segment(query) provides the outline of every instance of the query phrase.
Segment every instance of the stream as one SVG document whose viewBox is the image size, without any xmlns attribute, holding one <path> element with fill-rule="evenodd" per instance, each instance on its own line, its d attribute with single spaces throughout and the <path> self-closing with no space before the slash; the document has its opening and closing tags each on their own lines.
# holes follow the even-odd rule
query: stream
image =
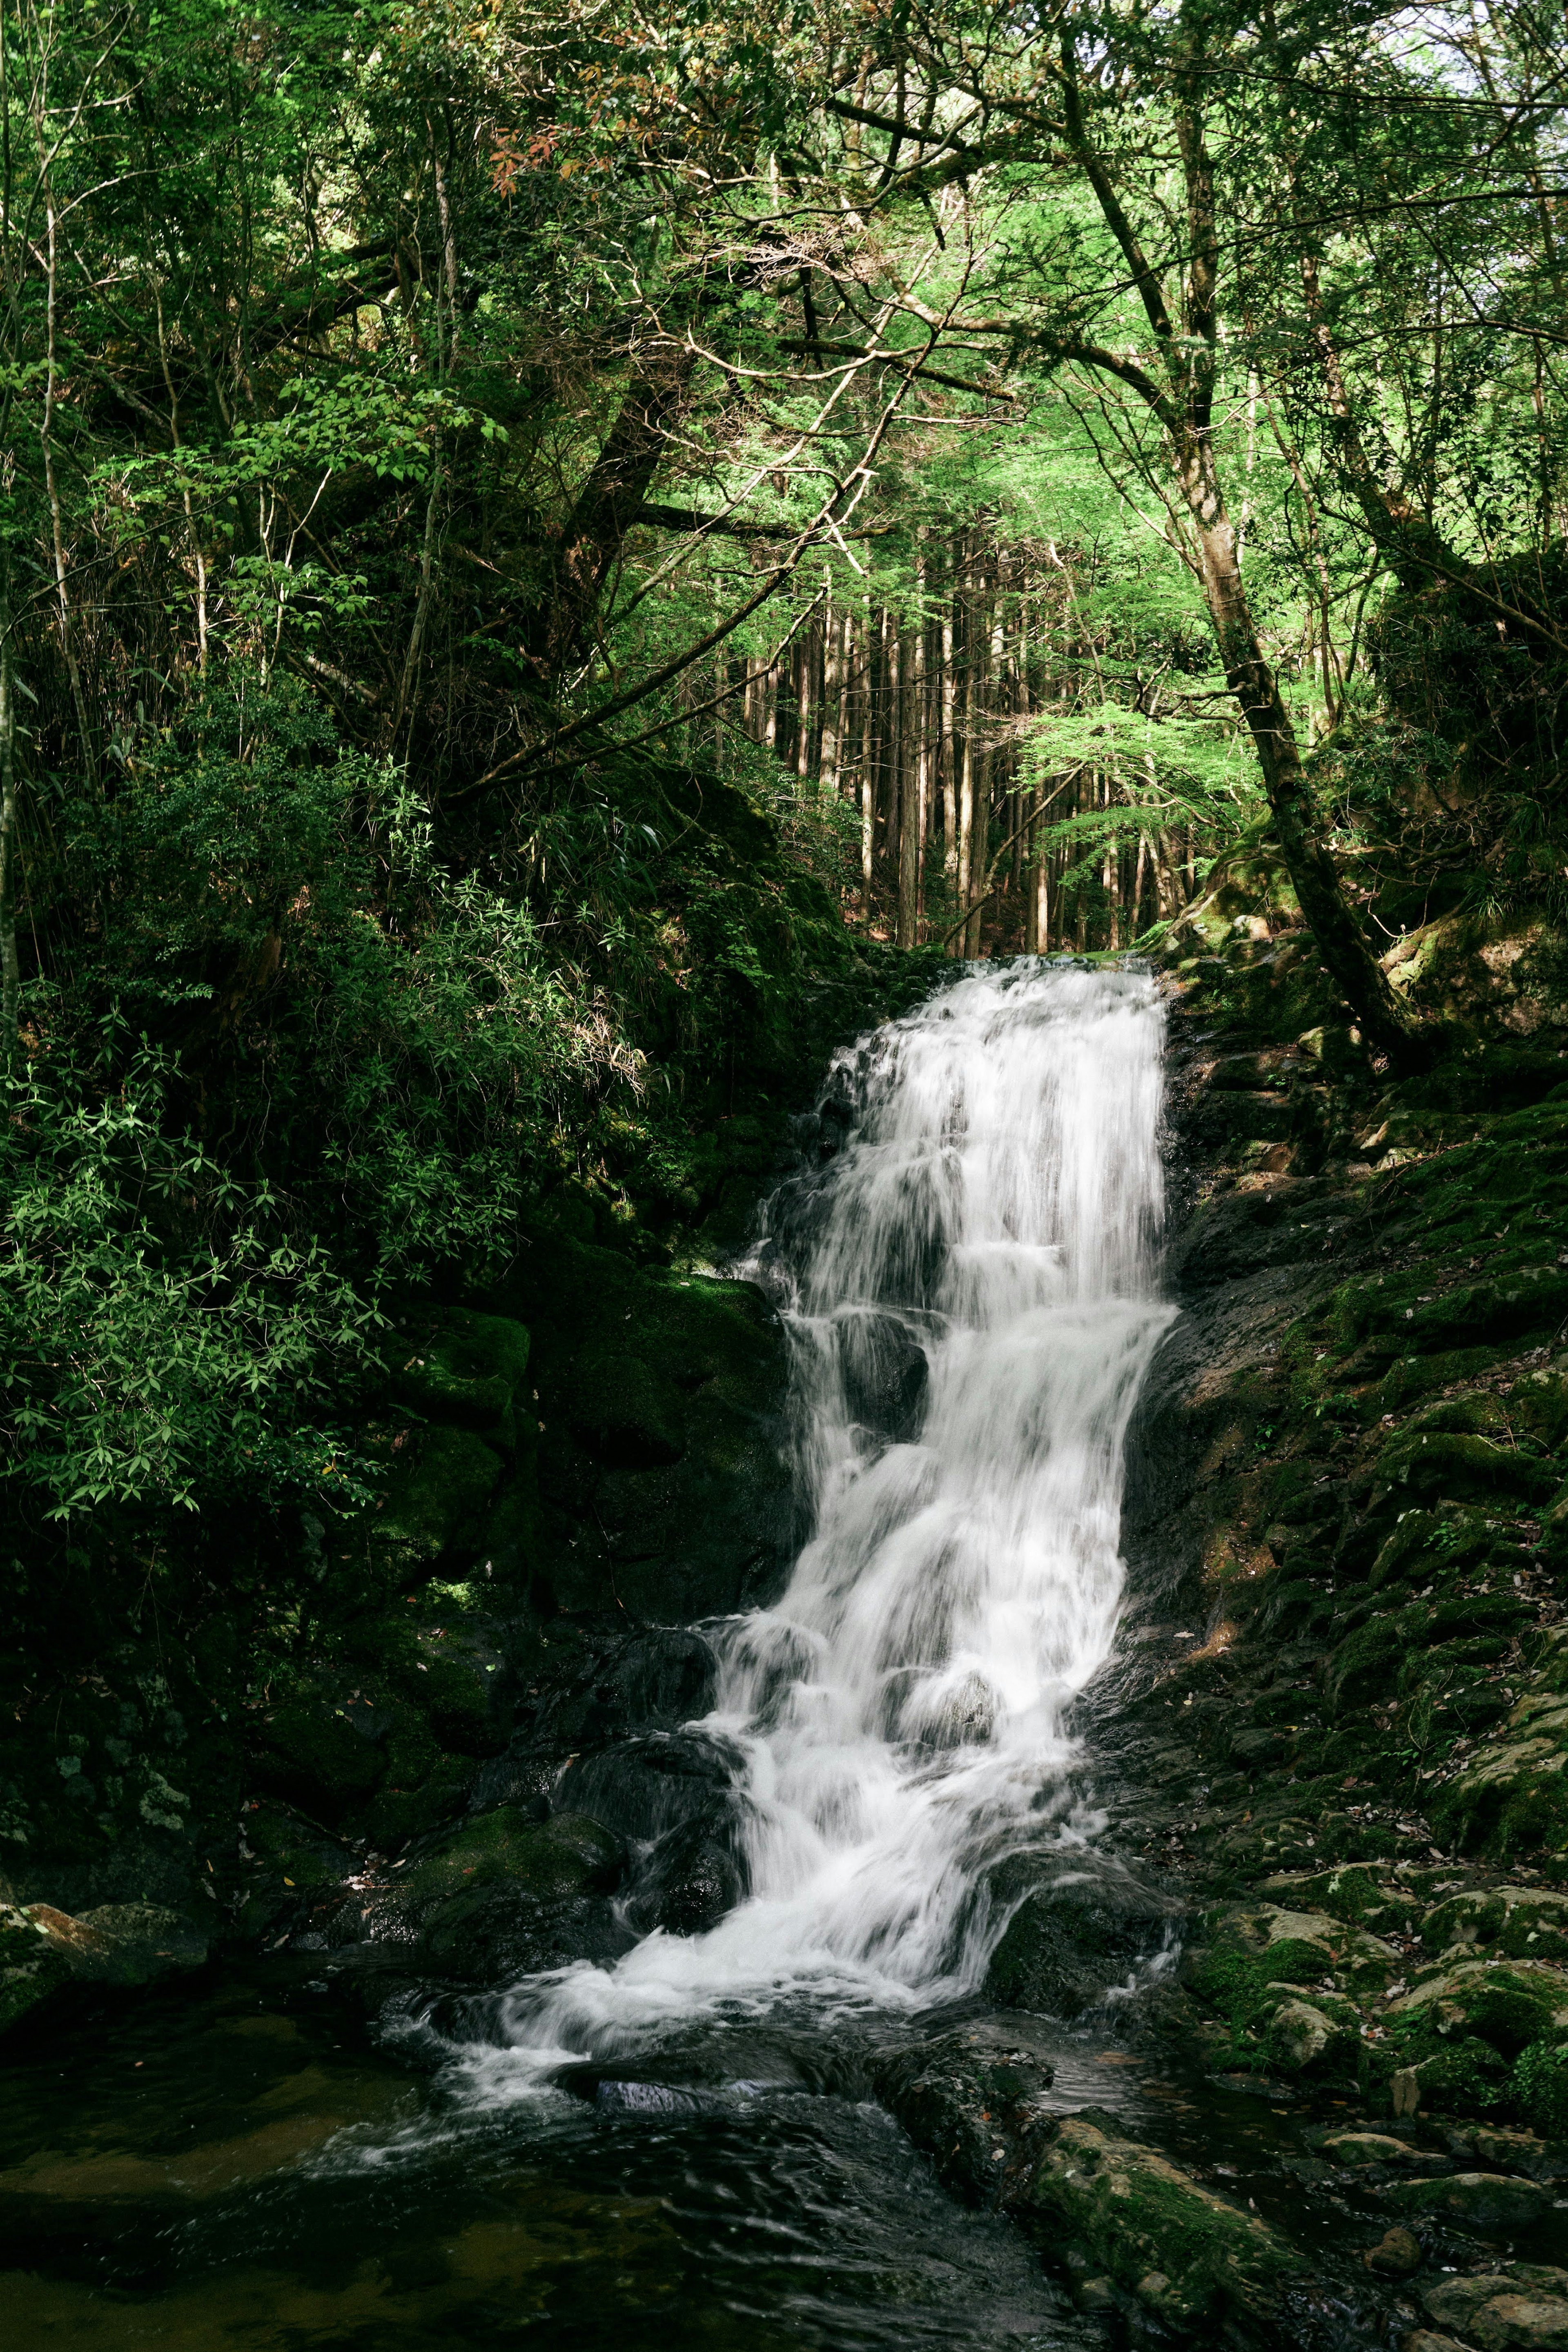
<svg viewBox="0 0 1568 2352">
<path fill-rule="evenodd" d="M 1147 972 L 1025 961 L 968 970 L 920 1009 L 838 1057 L 823 1095 L 826 1149 L 764 1203 L 743 1274 L 770 1290 L 790 1334 L 794 1446 L 811 1532 L 777 1602 L 706 1632 L 720 1660 L 716 1705 L 695 1732 L 725 1761 L 731 1857 L 746 1896 L 705 1934 L 653 1933 L 608 1967 L 580 1962 L 473 1997 L 407 1994 L 380 2013 L 363 1973 L 330 1956 L 236 1967 L 204 1987 L 101 2006 L 10 2063 L 0 2082 L 0 2294 L 17 2341 L 263 2352 L 539 2341 L 554 2347 L 1080 2347 L 1103 2337 L 1009 2224 L 952 2202 L 901 2129 L 856 2080 L 852 2052 L 912 2023 L 973 2016 L 1025 1862 L 1069 1877 L 1104 1830 L 1073 1728 L 1072 1704 L 1113 1654 L 1124 1590 L 1118 1543 L 1124 1438 L 1141 1380 L 1175 1311 L 1158 1297 L 1163 1008 Z M 1097 2011 L 1053 2034 L 1054 2104 L 1139 2111 L 1160 2100 L 1198 2131 L 1267 2137 L 1266 2112 L 1145 2080 L 1116 2022 L 1175 1955 L 1157 1939 Z"/>
</svg>

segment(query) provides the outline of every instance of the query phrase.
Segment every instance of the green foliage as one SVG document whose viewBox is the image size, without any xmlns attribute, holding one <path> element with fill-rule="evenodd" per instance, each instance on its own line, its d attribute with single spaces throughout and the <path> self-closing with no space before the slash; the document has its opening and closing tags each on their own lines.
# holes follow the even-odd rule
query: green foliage
<svg viewBox="0 0 1568 2352">
<path fill-rule="evenodd" d="M 270 1185 L 242 1186 L 192 1139 L 165 1132 L 169 1065 L 146 1048 L 132 1055 L 111 1095 L 69 1064 L 1 1077 L 6 1116 L 0 1130 L 0 1188 L 5 1202 L 0 1247 L 0 1423 L 6 1436 L 5 1475 L 61 1518 L 105 1506 L 178 1507 L 327 1492 L 342 1503 L 365 1497 L 365 1465 L 328 1421 L 334 1389 L 351 1382 L 371 1360 L 380 1316 L 329 1265 L 319 1244 L 293 1243 Z"/>
<path fill-rule="evenodd" d="M 1568 2047 L 1550 2036 L 1531 2044 L 1520 2053 L 1513 2068 L 1511 2089 L 1521 2112 L 1531 2127 L 1554 2140 L 1568 2137 Z"/>
</svg>

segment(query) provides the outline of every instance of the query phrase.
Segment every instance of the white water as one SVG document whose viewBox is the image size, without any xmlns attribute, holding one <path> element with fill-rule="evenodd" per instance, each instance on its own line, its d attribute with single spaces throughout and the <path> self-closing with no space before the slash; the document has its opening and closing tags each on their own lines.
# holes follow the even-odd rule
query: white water
<svg viewBox="0 0 1568 2352">
<path fill-rule="evenodd" d="M 1093 1827 L 1067 1785 L 1076 1757 L 1063 1713 L 1111 1652 L 1124 1583 L 1118 1545 L 1124 1438 L 1140 1380 L 1172 1311 L 1154 1297 L 1154 1250 L 1160 1217 L 1161 1004 L 1148 975 L 1029 962 L 975 970 L 845 1059 L 860 1108 L 847 1144 L 814 1190 L 779 1195 L 768 1270 L 787 1288 L 802 1461 L 816 1526 L 780 1601 L 725 1629 L 718 1706 L 708 1726 L 744 1748 L 751 1895 L 706 1935 L 652 1935 L 610 1970 L 582 1965 L 519 1984 L 507 2001 L 515 2087 L 566 2053 L 622 2050 L 685 2018 L 768 2007 L 796 1989 L 833 2002 L 921 2004 L 976 1986 L 1006 1922 L 988 1895 L 988 1865 L 1021 1847 L 1081 1841 Z M 866 1400 L 919 1348 L 926 1383 L 897 1443 L 864 1423 Z M 494 2052 L 472 2054 L 489 2097 L 504 2093 Z"/>
</svg>

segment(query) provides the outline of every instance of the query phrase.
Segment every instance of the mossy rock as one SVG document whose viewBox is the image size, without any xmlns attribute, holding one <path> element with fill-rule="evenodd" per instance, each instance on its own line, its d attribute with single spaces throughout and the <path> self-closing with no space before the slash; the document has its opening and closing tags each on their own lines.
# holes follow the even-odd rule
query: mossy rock
<svg viewBox="0 0 1568 2352">
<path fill-rule="evenodd" d="M 1385 1492 L 1427 1506 L 1440 1499 L 1461 1500 L 1496 1496 L 1529 1503 L 1542 1502 L 1555 1490 L 1560 1475 L 1552 1464 L 1520 1453 L 1509 1444 L 1494 1442 L 1484 1436 L 1434 1431 L 1404 1433 L 1378 1457 L 1375 1474 Z"/>
<path fill-rule="evenodd" d="M 256 1782 L 261 1790 L 329 1820 L 336 1820 L 373 1795 L 384 1775 L 386 1760 L 381 1746 L 356 1728 L 344 1708 L 329 1696 L 301 1693 L 287 1697 L 252 1725 Z"/>
<path fill-rule="evenodd" d="M 420 1859 L 397 1884 L 396 1900 L 419 1909 L 490 1883 L 506 1881 L 544 1902 L 556 1901 L 588 1891 L 608 1892 L 616 1883 L 622 1862 L 622 1846 L 614 1834 L 583 1814 L 562 1814 L 541 1823 L 512 1806 L 472 1818 L 437 1852 Z"/>
<path fill-rule="evenodd" d="M 1347 1864 L 1327 1870 L 1281 1876 L 1264 1881 L 1259 1891 L 1289 1911 L 1319 1911 L 1346 1925 L 1364 1928 L 1377 1936 L 1406 1927 L 1419 1908 L 1413 1895 L 1364 1864 Z"/>
<path fill-rule="evenodd" d="M 1527 2122 L 1551 2139 L 1568 2139 L 1568 2042 L 1552 2034 L 1521 2051 L 1515 2063 L 1511 2086 L 1516 2105 Z"/>
<path fill-rule="evenodd" d="M 449 1423 L 473 1431 L 505 1452 L 515 1448 L 519 1435 L 518 1400 L 526 1400 L 531 1339 L 528 1327 L 511 1318 L 449 1307 L 429 1328 L 408 1334 L 393 1378 L 393 1393 L 429 1420 Z M 525 1402 L 521 1421 L 533 1427 Z"/>
<path fill-rule="evenodd" d="M 1489 1947 L 1511 1958 L 1561 1962 L 1568 1959 L 1568 1895 L 1548 1888 L 1504 1887 L 1465 1890 L 1433 1908 L 1421 1922 L 1420 1936 L 1428 1951 L 1442 1952 L 1458 1944 Z"/>
<path fill-rule="evenodd" d="M 46 1925 L 22 1906 L 0 1901 L 0 2035 L 4 2035 L 47 2004 L 54 1995 L 72 1980 L 75 1973 L 68 1957 L 54 1946 Z"/>
<path fill-rule="evenodd" d="M 1307 1993 L 1273 1986 L 1265 1992 L 1266 2006 L 1261 2016 L 1261 2048 L 1270 2071 L 1287 2077 L 1343 2082 L 1355 2078 L 1361 2055 L 1360 2018 L 1353 2004 L 1318 1990 Z"/>
<path fill-rule="evenodd" d="M 258 1939 L 317 1895 L 338 1889 L 357 1868 L 356 1854 L 319 1825 L 280 1803 L 260 1800 L 248 1804 L 240 1816 L 242 1902 L 235 1919 L 236 1931 L 246 1940 Z"/>
<path fill-rule="evenodd" d="M 1568 1979 L 1542 1964 L 1466 1961 L 1420 1983 L 1388 2007 L 1385 2020 L 1396 2034 L 1413 2030 L 1477 2037 L 1511 2059 L 1530 2043 L 1556 2032 L 1568 2036 Z"/>
<path fill-rule="evenodd" d="M 1552 2266 L 1510 2263 L 1479 2274 L 1443 2277 L 1424 2290 L 1422 2299 L 1428 2317 L 1448 2333 L 1438 2338 L 1427 2334 L 1409 2340 L 1423 2352 L 1430 2346 L 1459 2339 L 1483 2352 L 1563 2352 L 1568 2346 L 1568 2273 Z"/>
<path fill-rule="evenodd" d="M 1468 2233 L 1511 2238 L 1533 2225 L 1552 2210 L 1551 2191 L 1537 2182 L 1489 2173 L 1460 2174 L 1432 2179 L 1395 2183 L 1383 2191 L 1385 2200 L 1399 2214 Z"/>
<path fill-rule="evenodd" d="M 1544 1845 L 1561 1847 L 1568 1838 L 1568 1706 L 1559 1693 L 1533 1693 L 1515 1706 L 1505 1726 L 1456 1777 L 1437 1786 L 1427 1800 L 1427 1813 L 1437 1833 L 1467 1851 L 1490 1853 L 1501 1859 Z"/>
<path fill-rule="evenodd" d="M 469 1759 L 437 1754 L 424 1765 L 417 1778 L 404 1781 L 390 1767 L 388 1780 L 371 1801 L 361 1817 L 362 1831 L 371 1845 L 383 1853 L 395 1853 L 415 1839 L 428 1835 L 463 1814 L 473 1776 L 474 1766 Z"/>
<path fill-rule="evenodd" d="M 1042 2150 L 1015 2208 L 1030 2222 L 1047 2225 L 1052 2245 L 1075 2244 L 1086 2250 L 1094 2269 L 1146 2306 L 1157 2319 L 1182 2332 L 1240 2318 L 1265 2330 L 1277 2320 L 1284 2295 L 1308 2276 L 1305 2259 L 1255 2213 L 1245 2212 L 1196 2181 L 1168 2158 L 1079 2115 L 1058 2123 Z"/>
<path fill-rule="evenodd" d="M 488 1505 L 501 1475 L 502 1462 L 495 1448 L 471 1430 L 438 1424 L 409 1430 L 398 1453 L 387 1494 L 374 1524 L 374 1546 L 397 1578 L 406 1583 L 428 1575 L 443 1561 L 476 1559 L 483 1539 Z"/>
</svg>

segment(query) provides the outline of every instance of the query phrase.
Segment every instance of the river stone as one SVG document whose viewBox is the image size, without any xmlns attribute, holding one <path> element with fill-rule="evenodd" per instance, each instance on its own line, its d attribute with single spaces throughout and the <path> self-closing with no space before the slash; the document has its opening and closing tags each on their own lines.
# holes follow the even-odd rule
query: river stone
<svg viewBox="0 0 1568 2352">
<path fill-rule="evenodd" d="M 1281 2000 L 1268 2020 L 1263 2046 L 1270 2066 L 1286 2076 L 1312 2074 L 1335 2076 L 1354 2071 L 1359 2050 L 1359 2035 L 1354 2025 L 1325 2014 L 1322 2006 L 1291 1996 Z"/>
<path fill-rule="evenodd" d="M 1402 2279 L 1414 2275 L 1423 2263 L 1423 2254 L 1419 2241 L 1408 2229 L 1395 2227 L 1387 2231 L 1378 2243 L 1363 2255 L 1364 2265 L 1375 2275 L 1393 2279 Z"/>
<path fill-rule="evenodd" d="M 1441 2326 L 1452 2328 L 1480 2352 L 1568 2352 L 1568 2273 L 1542 2266 L 1511 2263 L 1505 2272 L 1444 2280 L 1423 2293 L 1425 2309 Z"/>
<path fill-rule="evenodd" d="M 1322 2144 L 1322 2153 L 1340 2167 L 1354 2169 L 1378 2168 L 1430 2173 L 1453 2169 L 1450 2159 L 1410 2146 L 1403 2140 L 1374 2132 L 1348 2131 L 1330 2135 Z"/>
<path fill-rule="evenodd" d="M 1402 2212 L 1436 2220 L 1458 2230 L 1483 2234 L 1511 2236 L 1531 2226 L 1551 2209 L 1551 2193 L 1536 2182 L 1500 2175 L 1476 2172 L 1458 2174 L 1444 2179 L 1400 2182 L 1384 2191 L 1386 2200 Z"/>
<path fill-rule="evenodd" d="M 1166 2324 L 1185 2329 L 1239 2316 L 1265 2328 L 1276 2323 L 1281 2296 L 1307 2276 L 1305 2259 L 1258 2215 L 1241 2210 L 1202 2185 L 1165 2157 L 1079 2115 L 1046 2126 L 1050 2136 L 1024 2185 L 1008 2202 L 1027 2221 L 1050 2223 L 1053 2243 L 1067 2240 L 1087 2250 L 1092 2266 L 1142 2301 Z"/>
</svg>

